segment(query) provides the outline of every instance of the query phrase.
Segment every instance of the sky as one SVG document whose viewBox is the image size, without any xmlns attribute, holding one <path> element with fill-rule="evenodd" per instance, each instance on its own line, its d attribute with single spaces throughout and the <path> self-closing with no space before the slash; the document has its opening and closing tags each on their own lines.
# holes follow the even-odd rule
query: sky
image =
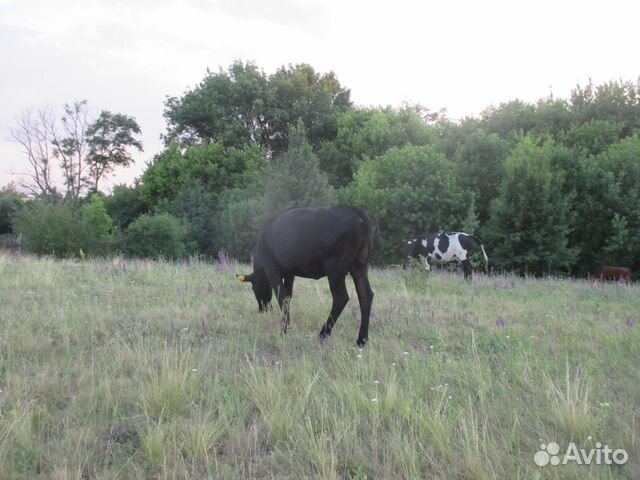
<svg viewBox="0 0 640 480">
<path fill-rule="evenodd" d="M 144 152 L 135 154 L 135 166 L 117 171 L 105 184 L 131 183 L 163 146 L 160 136 L 165 130 L 163 107 L 166 96 L 179 96 L 199 83 L 209 70 L 227 69 L 235 60 L 251 61 L 269 75 L 282 65 L 308 63 L 319 73 L 333 71 L 342 85 L 351 90 L 352 101 L 359 106 L 400 106 L 404 103 L 418 103 L 434 111 L 446 108 L 450 119 L 479 115 L 485 108 L 518 98 L 531 103 L 550 94 L 566 98 L 575 86 L 621 79 L 636 81 L 640 73 L 637 54 L 640 3 L 636 0 L 583 1 L 565 0 L 459 0 L 455 1 L 301 0 L 0 0 L 0 186 L 20 181 L 28 165 L 19 145 L 11 139 L 10 130 L 21 112 L 86 100 L 95 115 L 102 109 L 133 116 L 141 127 Z"/>
</svg>

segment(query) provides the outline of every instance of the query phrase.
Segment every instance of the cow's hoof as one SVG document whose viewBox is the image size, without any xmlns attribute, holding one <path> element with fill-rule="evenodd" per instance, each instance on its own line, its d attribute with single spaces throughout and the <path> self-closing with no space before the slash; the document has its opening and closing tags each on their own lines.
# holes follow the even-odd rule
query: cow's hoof
<svg viewBox="0 0 640 480">
<path fill-rule="evenodd" d="M 318 337 L 321 342 L 331 335 L 331 331 L 323 327 L 319 333 Z"/>
<path fill-rule="evenodd" d="M 358 339 L 356 343 L 357 343 L 357 346 L 361 348 L 365 346 L 368 340 L 368 338 L 363 338 L 365 339 Z"/>
</svg>

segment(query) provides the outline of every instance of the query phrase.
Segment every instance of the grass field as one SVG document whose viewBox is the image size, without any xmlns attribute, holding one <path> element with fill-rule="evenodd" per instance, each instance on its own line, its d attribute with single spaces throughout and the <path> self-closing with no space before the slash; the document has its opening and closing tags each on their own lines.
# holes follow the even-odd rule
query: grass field
<svg viewBox="0 0 640 480">
<path fill-rule="evenodd" d="M 529 479 L 640 478 L 640 286 L 551 279 L 537 280 L 507 276 L 477 277 L 467 285 L 459 274 L 374 270 L 370 276 L 375 295 L 368 347 L 361 350 L 355 346 L 359 317 L 357 297 L 349 280 L 350 301 L 328 340 L 320 345 L 316 336 L 330 309 L 327 281 L 295 280 L 290 333 L 281 335 L 279 311 L 259 315 L 250 287 L 235 281 L 235 272 L 247 273 L 245 265 L 180 264 L 121 260 L 64 261 L 0 256 L 0 479 L 210 478 Z M 587 450 L 604 444 L 629 453 L 626 465 L 535 465 L 534 454 L 552 440 L 565 449 L 570 441 Z"/>
</svg>

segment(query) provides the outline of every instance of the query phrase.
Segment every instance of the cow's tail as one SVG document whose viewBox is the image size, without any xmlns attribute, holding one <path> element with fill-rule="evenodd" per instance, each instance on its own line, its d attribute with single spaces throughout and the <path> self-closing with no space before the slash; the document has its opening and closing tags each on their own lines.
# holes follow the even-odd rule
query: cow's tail
<svg viewBox="0 0 640 480">
<path fill-rule="evenodd" d="M 373 252 L 374 234 L 374 226 L 372 221 L 364 209 L 356 206 L 351 206 L 352 210 L 354 210 L 363 222 L 366 233 L 366 254 L 363 256 L 366 258 L 360 258 L 360 261 L 364 263 L 368 262 L 371 257 Z"/>
<path fill-rule="evenodd" d="M 482 242 L 480 238 L 476 236 L 472 236 L 476 242 L 480 245 L 481 250 L 483 254 L 484 259 L 485 273 L 488 273 L 488 257 L 486 253 Z"/>
</svg>

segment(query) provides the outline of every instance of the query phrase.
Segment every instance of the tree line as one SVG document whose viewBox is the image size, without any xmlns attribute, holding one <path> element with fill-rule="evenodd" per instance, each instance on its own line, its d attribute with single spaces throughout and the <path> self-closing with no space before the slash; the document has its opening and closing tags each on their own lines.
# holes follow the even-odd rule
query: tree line
<svg viewBox="0 0 640 480">
<path fill-rule="evenodd" d="M 364 207 L 376 223 L 375 264 L 397 264 L 402 261 L 403 239 L 437 230 L 473 232 L 484 240 L 494 269 L 534 275 L 556 274 L 587 275 L 604 263 L 640 269 L 640 89 L 637 83 L 622 80 L 576 87 L 567 98 L 546 97 L 532 103 L 515 100 L 487 108 L 478 116 L 452 122 L 443 111 L 435 113 L 418 105 L 371 108 L 356 107 L 334 73 L 319 73 L 307 64 L 283 66 L 270 76 L 252 63 L 237 62 L 226 69 L 207 73 L 199 84 L 164 102 L 165 144 L 133 186 L 119 185 L 108 196 L 99 192 L 98 181 L 113 168 L 130 162 L 129 150 L 143 147 L 136 138 L 140 128 L 129 116 L 104 112 L 85 130 L 88 148 L 78 155 L 75 136 L 44 137 L 51 145 L 48 168 L 57 162 L 63 172 L 85 164 L 87 175 L 65 176 L 66 194 L 31 183 L 32 199 L 26 200 L 13 187 L 0 192 L 0 230 L 22 232 L 26 250 L 63 256 L 120 253 L 136 256 L 176 258 L 189 255 L 216 256 L 221 250 L 248 262 L 261 221 L 271 212 L 293 206 L 351 203 Z M 67 106 L 67 117 L 76 110 Z"/>
</svg>

